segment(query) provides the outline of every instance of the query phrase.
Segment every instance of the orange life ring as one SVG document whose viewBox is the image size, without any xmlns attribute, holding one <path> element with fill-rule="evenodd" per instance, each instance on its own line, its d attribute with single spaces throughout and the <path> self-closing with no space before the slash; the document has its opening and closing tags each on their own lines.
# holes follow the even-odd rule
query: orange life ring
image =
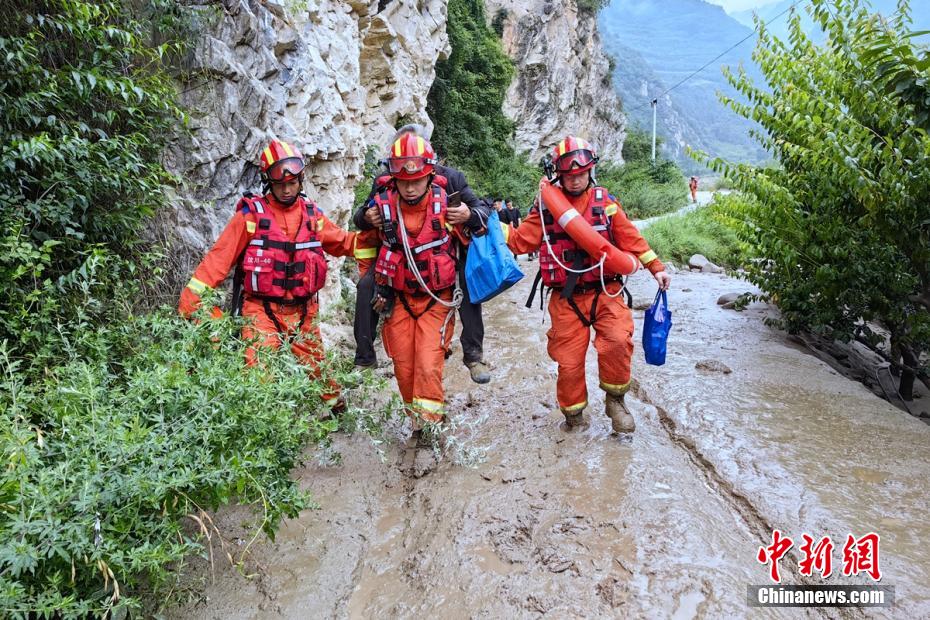
<svg viewBox="0 0 930 620">
<path fill-rule="evenodd" d="M 596 260 L 606 255 L 604 265 L 607 270 L 622 275 L 629 275 L 639 270 L 640 262 L 635 255 L 621 250 L 595 231 L 570 203 L 561 190 L 546 179 L 542 179 L 539 186 L 541 207 L 549 211 L 564 230 L 583 250 Z"/>
</svg>

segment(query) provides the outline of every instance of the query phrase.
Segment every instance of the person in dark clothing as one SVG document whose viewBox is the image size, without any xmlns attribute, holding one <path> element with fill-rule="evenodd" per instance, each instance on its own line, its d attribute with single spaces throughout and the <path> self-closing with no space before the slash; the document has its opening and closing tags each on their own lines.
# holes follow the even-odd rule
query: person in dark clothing
<svg viewBox="0 0 930 620">
<path fill-rule="evenodd" d="M 515 207 L 512 200 L 507 203 L 507 207 L 501 210 L 507 211 L 508 222 L 516 228 L 519 227 L 521 220 L 521 214 L 519 209 Z"/>
<path fill-rule="evenodd" d="M 497 212 L 499 220 L 502 224 L 510 224 L 509 213 L 503 207 L 503 200 L 500 198 L 494 198 L 492 205 L 492 209 Z"/>
<path fill-rule="evenodd" d="M 470 373 L 472 380 L 478 383 L 488 383 L 491 377 L 488 367 L 483 358 L 483 347 L 484 329 L 481 305 L 470 303 L 468 289 L 464 284 L 464 269 L 468 246 L 460 245 L 459 271 L 464 298 L 458 312 L 463 325 L 460 340 L 463 351 L 463 360 Z M 374 342 L 379 316 L 372 306 L 375 291 L 374 270 L 370 269 L 360 279 L 357 286 L 356 309 L 353 328 L 357 346 L 355 365 L 369 367 L 376 365 Z M 457 169 L 437 164 L 435 168 L 436 174 L 445 178 L 450 205 L 459 202 L 468 208 L 470 215 L 464 226 L 475 233 L 483 228 L 490 213 L 487 205 L 477 197 L 469 186 L 463 173 Z M 374 182 L 368 198 L 356 211 L 353 216 L 354 225 L 361 231 L 371 230 L 376 227 L 370 220 L 369 210 L 374 197 L 381 189 L 378 177 Z M 426 138 L 424 129 L 416 125 L 407 125 L 398 130 L 392 142 L 406 133 L 414 133 Z"/>
</svg>

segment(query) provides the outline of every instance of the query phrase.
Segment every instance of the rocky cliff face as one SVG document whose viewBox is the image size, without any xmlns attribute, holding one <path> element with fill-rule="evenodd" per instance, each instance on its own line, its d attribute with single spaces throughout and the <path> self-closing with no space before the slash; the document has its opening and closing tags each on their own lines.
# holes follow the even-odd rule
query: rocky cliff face
<svg viewBox="0 0 930 620">
<path fill-rule="evenodd" d="M 190 59 L 190 77 L 182 87 L 182 104 L 190 113 L 191 138 L 179 141 L 168 155 L 168 167 L 182 177 L 185 186 L 179 192 L 182 206 L 166 216 L 184 244 L 198 255 L 212 243 L 232 213 L 236 200 L 243 191 L 259 189 L 258 158 L 261 148 L 274 137 L 297 144 L 308 161 L 305 189 L 332 219 L 345 226 L 352 203 L 352 189 L 359 180 L 368 145 L 383 151 L 398 119 L 405 118 L 428 125 L 426 97 L 434 78 L 435 61 L 450 52 L 446 32 L 446 3 L 441 0 L 226 0 L 201 7 L 198 43 Z"/>
<path fill-rule="evenodd" d="M 621 151 L 625 136 L 625 120 L 619 99 L 609 84 L 609 63 L 601 48 L 596 16 L 577 10 L 575 0 L 486 0 L 487 15 L 492 24 L 499 14 L 503 19 L 503 43 L 505 51 L 514 59 L 518 75 L 509 88 L 504 106 L 505 113 L 517 123 L 516 142 L 519 150 L 529 152 L 533 158 L 540 157 L 568 133 L 582 136 L 595 143 L 603 157 L 618 162 L 622 161 Z"/>
</svg>

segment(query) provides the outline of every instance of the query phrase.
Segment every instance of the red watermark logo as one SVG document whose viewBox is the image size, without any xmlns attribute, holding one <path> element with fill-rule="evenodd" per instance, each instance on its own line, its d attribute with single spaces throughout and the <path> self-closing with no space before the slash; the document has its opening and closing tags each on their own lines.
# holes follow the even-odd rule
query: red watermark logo
<svg viewBox="0 0 930 620">
<path fill-rule="evenodd" d="M 859 538 L 849 534 L 843 547 L 842 575 L 848 577 L 855 576 L 864 573 L 877 583 L 882 577 L 879 564 L 879 551 L 880 537 L 878 533 L 871 532 Z M 833 551 L 835 546 L 830 536 L 825 536 L 815 542 L 814 538 L 805 533 L 802 535 L 803 543 L 799 548 L 803 558 L 798 562 L 799 574 L 811 577 L 815 571 L 825 580 L 833 573 Z M 758 548 L 757 559 L 759 563 L 769 566 L 771 580 L 775 583 L 780 583 L 779 562 L 794 545 L 794 541 L 777 530 L 773 531 L 771 544 Z"/>
</svg>

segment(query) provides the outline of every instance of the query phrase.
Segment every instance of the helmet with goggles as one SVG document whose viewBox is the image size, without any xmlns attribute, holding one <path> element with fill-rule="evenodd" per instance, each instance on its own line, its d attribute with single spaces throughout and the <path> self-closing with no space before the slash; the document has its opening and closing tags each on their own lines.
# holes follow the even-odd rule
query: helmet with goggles
<svg viewBox="0 0 930 620">
<path fill-rule="evenodd" d="M 593 146 L 588 142 L 574 136 L 568 136 L 554 147 L 552 158 L 556 175 L 570 175 L 579 174 L 593 168 L 599 159 Z"/>
<path fill-rule="evenodd" d="M 405 180 L 413 180 L 432 175 L 438 162 L 432 146 L 427 140 L 413 133 L 404 133 L 392 145 L 390 153 L 386 161 L 389 172 L 394 179 Z"/>
<path fill-rule="evenodd" d="M 302 154 L 294 145 L 274 139 L 262 152 L 260 159 L 260 170 L 264 183 L 277 183 L 286 182 L 300 177 L 304 170 L 305 164 Z"/>
</svg>

